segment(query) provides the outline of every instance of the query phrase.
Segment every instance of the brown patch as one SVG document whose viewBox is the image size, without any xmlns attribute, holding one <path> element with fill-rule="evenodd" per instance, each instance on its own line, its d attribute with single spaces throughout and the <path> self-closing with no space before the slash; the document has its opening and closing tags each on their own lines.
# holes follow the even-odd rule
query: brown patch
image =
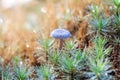
<svg viewBox="0 0 120 80">
<path fill-rule="evenodd" d="M 114 42 L 114 47 L 110 55 L 110 59 L 112 62 L 113 69 L 117 70 L 115 72 L 115 77 L 116 79 L 120 79 L 120 48 L 119 50 L 120 46 L 119 44 L 115 44 Z"/>
<path fill-rule="evenodd" d="M 83 49 L 87 46 L 88 46 L 87 31 L 87 26 L 88 26 L 86 22 L 84 21 L 83 20 L 80 24 L 80 27 L 77 33 L 77 37 L 79 45 L 79 48 Z"/>
<path fill-rule="evenodd" d="M 76 23 L 73 21 L 68 21 L 67 24 L 67 28 L 70 32 L 72 35 L 73 36 L 75 36 L 80 27 L 80 22 L 76 22 Z"/>
</svg>

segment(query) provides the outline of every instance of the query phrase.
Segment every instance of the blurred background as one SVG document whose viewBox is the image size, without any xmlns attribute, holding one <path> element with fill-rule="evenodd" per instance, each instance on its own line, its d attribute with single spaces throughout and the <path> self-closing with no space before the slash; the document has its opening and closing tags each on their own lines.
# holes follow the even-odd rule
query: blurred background
<svg viewBox="0 0 120 80">
<path fill-rule="evenodd" d="M 74 25 L 77 25 L 79 21 L 83 19 L 85 16 L 89 15 L 87 8 L 91 5 L 94 4 L 96 4 L 102 7 L 103 5 L 101 0 L 0 0 L 0 56 L 5 59 L 6 63 L 7 62 L 11 59 L 13 55 L 20 54 L 20 55 L 25 54 L 29 54 L 34 53 L 35 50 L 40 48 L 36 40 L 39 38 L 44 39 L 48 38 L 50 37 L 50 33 L 53 29 L 58 28 L 66 28 L 74 33 Z M 85 24 L 86 23 L 82 24 L 85 25 Z"/>
</svg>

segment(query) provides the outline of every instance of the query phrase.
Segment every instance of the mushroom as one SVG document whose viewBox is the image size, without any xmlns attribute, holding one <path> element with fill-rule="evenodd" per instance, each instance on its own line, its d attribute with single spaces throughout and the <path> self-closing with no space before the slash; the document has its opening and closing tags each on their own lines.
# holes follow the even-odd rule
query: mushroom
<svg viewBox="0 0 120 80">
<path fill-rule="evenodd" d="M 71 37 L 71 33 L 67 30 L 63 29 L 56 29 L 52 31 L 50 35 L 52 37 L 58 40 L 59 42 L 59 49 L 61 50 L 63 46 L 64 40 L 65 39 Z"/>
</svg>

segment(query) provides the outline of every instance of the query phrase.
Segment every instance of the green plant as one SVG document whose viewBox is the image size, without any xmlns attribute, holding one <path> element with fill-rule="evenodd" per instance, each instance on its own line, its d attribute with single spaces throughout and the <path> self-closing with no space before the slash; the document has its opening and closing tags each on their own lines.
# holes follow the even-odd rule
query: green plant
<svg viewBox="0 0 120 80">
<path fill-rule="evenodd" d="M 115 18 L 114 22 L 115 20 L 115 25 L 119 30 L 120 28 L 120 14 L 116 15 L 115 15 L 114 19 Z"/>
<path fill-rule="evenodd" d="M 13 74 L 10 69 L 9 67 L 5 68 L 2 68 L 2 73 L 1 71 L 2 75 L 1 73 L 2 77 L 1 75 L 1 80 L 12 80 L 12 76 Z"/>
<path fill-rule="evenodd" d="M 47 52 L 49 49 L 50 48 L 50 44 L 52 41 L 48 39 L 44 39 L 46 40 L 40 40 L 38 41 L 40 45 L 41 46 L 43 51 Z"/>
<path fill-rule="evenodd" d="M 15 77 L 19 80 L 27 80 L 29 77 L 31 73 L 30 69 L 26 69 L 28 68 L 25 66 L 24 67 L 21 61 L 19 65 L 20 66 L 15 66 L 14 70 L 15 74 Z"/>
<path fill-rule="evenodd" d="M 14 56 L 12 60 L 13 62 L 13 64 L 18 65 L 19 65 L 19 64 L 21 60 L 20 56 Z"/>
<path fill-rule="evenodd" d="M 94 40 L 94 48 L 93 53 L 96 57 L 96 59 L 102 59 L 100 58 L 104 57 L 110 53 L 111 49 L 110 47 L 108 48 L 104 48 L 107 42 L 107 39 L 103 39 L 102 36 L 97 35 Z"/>
<path fill-rule="evenodd" d="M 111 49 L 110 47 L 106 48 L 105 47 L 107 40 L 102 38 L 102 37 L 97 35 L 95 38 L 94 43 L 94 48 L 90 53 L 88 56 L 88 65 L 91 72 L 92 73 L 88 73 L 90 76 L 91 74 L 90 79 L 93 80 L 109 80 L 113 77 L 112 76 L 108 74 L 113 70 L 110 70 L 111 66 L 109 61 L 107 57 L 108 54 L 110 53 Z"/>
<path fill-rule="evenodd" d="M 120 7 L 120 0 L 113 0 L 114 5 L 118 8 Z"/>
<path fill-rule="evenodd" d="M 45 65 L 37 68 L 36 69 L 38 75 L 38 78 L 42 80 L 54 80 L 54 75 L 53 74 L 54 70 L 52 69 L 53 68 L 47 65 Z"/>
<path fill-rule="evenodd" d="M 90 22 L 91 24 L 98 33 L 100 33 L 102 31 L 103 32 L 107 32 L 106 27 L 108 27 L 109 23 L 109 18 L 106 18 L 104 14 L 105 13 L 102 13 L 100 9 L 99 10 L 98 6 L 93 6 L 92 15 L 92 20 Z"/>
<path fill-rule="evenodd" d="M 60 69 L 61 71 L 71 77 L 70 78 L 70 79 L 74 79 L 77 75 L 79 72 L 79 71 L 83 72 L 82 71 L 85 67 L 86 53 L 83 52 L 83 54 L 79 49 L 78 51 L 74 50 L 70 55 L 66 53 L 62 53 L 62 54 L 59 60 L 60 65 Z"/>
<path fill-rule="evenodd" d="M 53 45 L 54 41 L 47 39 L 43 40 L 39 40 L 40 45 L 42 48 L 41 47 L 41 52 L 45 53 L 46 55 L 46 61 L 48 61 L 48 54 L 51 46 Z"/>
<path fill-rule="evenodd" d="M 48 57 L 50 61 L 51 59 L 51 61 L 54 65 L 58 65 L 59 61 L 59 59 L 61 52 L 60 50 L 53 50 L 55 51 L 51 50 L 48 54 L 49 56 Z"/>
<path fill-rule="evenodd" d="M 119 15 L 119 11 L 120 5 L 120 0 L 113 0 L 114 5 L 116 8 L 116 15 Z"/>
<path fill-rule="evenodd" d="M 110 75 L 108 74 L 111 72 L 113 71 L 109 69 L 113 66 L 111 66 L 109 60 L 107 58 L 103 57 L 101 59 L 97 59 L 97 61 L 95 57 L 90 55 L 88 58 L 88 63 L 91 73 L 88 73 L 88 74 L 90 78 L 90 80 L 109 80 L 114 78 Z"/>
<path fill-rule="evenodd" d="M 12 77 L 12 73 L 9 66 L 7 64 L 5 68 L 3 65 L 3 60 L 0 56 L 0 80 L 10 80 Z"/>
<path fill-rule="evenodd" d="M 105 17 L 101 16 L 98 18 L 94 18 L 91 22 L 91 23 L 95 28 L 97 31 L 106 31 L 104 30 L 109 24 L 109 19 L 107 18 L 103 18 Z"/>
<path fill-rule="evenodd" d="M 73 41 L 67 41 L 66 44 L 65 48 L 69 51 L 70 50 L 74 47 L 74 45 Z"/>
<path fill-rule="evenodd" d="M 94 18 L 95 17 L 96 17 L 100 15 L 100 8 L 98 6 L 94 5 L 90 7 L 92 7 L 91 10 Z"/>
<path fill-rule="evenodd" d="M 13 80 L 14 76 L 13 78 L 13 72 L 11 68 L 12 68 L 10 64 L 7 64 L 5 67 L 3 64 L 4 59 L 0 57 L 0 80 Z"/>
<path fill-rule="evenodd" d="M 116 37 L 115 36 L 114 42 L 119 44 L 120 43 L 120 39 Z"/>
<path fill-rule="evenodd" d="M 72 73 L 74 70 L 74 59 L 70 58 L 69 55 L 65 54 L 62 56 L 62 60 L 61 58 L 60 62 L 62 70 L 68 73 Z"/>
<path fill-rule="evenodd" d="M 119 30 L 120 28 L 120 10 L 119 12 L 120 8 L 120 0 L 112 0 L 113 4 L 115 6 L 115 10 L 114 13 L 115 11 L 114 17 L 115 25 Z"/>
</svg>

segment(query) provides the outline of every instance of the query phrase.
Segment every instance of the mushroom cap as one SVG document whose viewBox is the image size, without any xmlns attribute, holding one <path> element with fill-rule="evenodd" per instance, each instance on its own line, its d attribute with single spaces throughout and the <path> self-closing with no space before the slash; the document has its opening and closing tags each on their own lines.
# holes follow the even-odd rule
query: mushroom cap
<svg viewBox="0 0 120 80">
<path fill-rule="evenodd" d="M 51 37 L 59 39 L 65 39 L 70 37 L 71 35 L 69 31 L 64 29 L 56 29 L 52 31 L 50 35 L 51 35 Z"/>
</svg>

